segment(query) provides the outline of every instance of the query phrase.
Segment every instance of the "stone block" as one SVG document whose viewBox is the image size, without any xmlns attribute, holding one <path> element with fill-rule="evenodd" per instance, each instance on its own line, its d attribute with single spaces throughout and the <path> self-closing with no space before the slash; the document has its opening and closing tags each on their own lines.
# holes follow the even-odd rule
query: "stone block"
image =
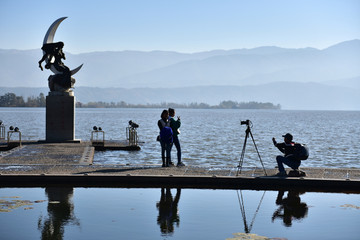
<svg viewBox="0 0 360 240">
<path fill-rule="evenodd" d="M 80 141 L 75 139 L 75 97 L 71 94 L 56 95 L 50 93 L 46 98 L 46 142 L 67 142 Z"/>
</svg>

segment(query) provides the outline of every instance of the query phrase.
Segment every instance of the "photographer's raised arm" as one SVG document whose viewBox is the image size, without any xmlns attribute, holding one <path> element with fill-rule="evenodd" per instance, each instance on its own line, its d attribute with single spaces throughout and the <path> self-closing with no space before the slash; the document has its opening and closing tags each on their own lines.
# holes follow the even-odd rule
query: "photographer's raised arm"
<svg viewBox="0 0 360 240">
<path fill-rule="evenodd" d="M 283 143 L 277 143 L 275 139 L 276 138 L 272 138 L 272 139 L 274 146 L 278 148 L 280 152 L 281 151 L 283 153 L 285 153 L 285 144 Z"/>
</svg>

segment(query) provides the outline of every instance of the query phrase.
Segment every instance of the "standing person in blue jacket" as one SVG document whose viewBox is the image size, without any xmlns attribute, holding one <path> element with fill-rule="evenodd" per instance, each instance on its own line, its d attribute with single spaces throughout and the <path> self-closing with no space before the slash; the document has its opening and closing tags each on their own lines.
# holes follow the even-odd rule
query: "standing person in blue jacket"
<svg viewBox="0 0 360 240">
<path fill-rule="evenodd" d="M 169 112 L 167 110 L 163 110 L 162 115 L 161 113 L 161 118 L 158 122 L 158 126 L 160 131 L 160 140 L 161 148 L 162 164 L 163 162 L 162 167 L 168 167 L 173 164 L 171 161 L 171 152 L 170 154 L 172 144 L 173 142 L 173 134 L 172 130 L 170 126 L 169 116 Z"/>
<path fill-rule="evenodd" d="M 180 134 L 180 130 L 179 129 L 181 125 L 180 116 L 177 117 L 177 120 L 175 120 L 175 109 L 171 108 L 169 108 L 169 115 L 170 127 L 172 128 L 173 134 L 173 146 L 174 144 L 177 150 L 177 160 L 178 160 L 177 165 L 178 167 L 182 166 L 186 166 L 185 165 L 181 160 L 181 148 L 178 136 Z M 172 149 L 172 146 L 171 147 Z"/>
</svg>

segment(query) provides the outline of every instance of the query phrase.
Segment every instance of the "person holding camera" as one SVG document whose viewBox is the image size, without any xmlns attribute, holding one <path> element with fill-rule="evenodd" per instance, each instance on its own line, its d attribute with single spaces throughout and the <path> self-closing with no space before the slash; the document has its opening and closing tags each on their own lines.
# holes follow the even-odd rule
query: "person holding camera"
<svg viewBox="0 0 360 240">
<path fill-rule="evenodd" d="M 175 120 L 175 109 L 171 108 L 169 108 L 169 115 L 170 127 L 172 128 L 173 134 L 173 144 L 171 145 L 171 149 L 174 144 L 177 150 L 177 161 L 178 159 L 177 165 L 178 167 L 185 166 L 185 165 L 181 160 L 181 148 L 178 136 L 179 133 L 180 135 L 180 131 L 179 129 L 181 125 L 180 116 L 177 117 L 177 120 Z"/>
<path fill-rule="evenodd" d="M 289 133 L 286 134 L 282 136 L 284 137 L 284 143 L 277 143 L 275 139 L 276 138 L 272 138 L 273 143 L 275 147 L 277 147 L 283 154 L 284 152 L 284 156 L 278 155 L 276 159 L 278 166 L 279 173 L 276 174 L 276 176 L 287 176 L 283 163 L 290 167 L 294 170 L 298 170 L 299 167 L 301 163 L 301 161 L 298 156 L 297 158 L 295 142 L 291 141 L 293 140 L 293 136 Z"/>
</svg>

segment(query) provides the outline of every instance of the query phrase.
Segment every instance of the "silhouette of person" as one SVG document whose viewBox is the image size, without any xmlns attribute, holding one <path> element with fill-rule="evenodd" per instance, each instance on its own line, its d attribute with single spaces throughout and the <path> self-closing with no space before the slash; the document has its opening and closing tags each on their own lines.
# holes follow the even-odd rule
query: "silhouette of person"
<svg viewBox="0 0 360 240">
<path fill-rule="evenodd" d="M 180 130 L 179 129 L 181 125 L 181 123 L 180 116 L 177 117 L 177 120 L 175 120 L 175 109 L 171 108 L 168 109 L 169 115 L 169 120 L 171 129 L 172 127 L 173 135 L 173 144 L 171 145 L 171 149 L 174 144 L 177 150 L 177 165 L 178 167 L 185 166 L 185 165 L 181 160 L 181 148 L 178 136 L 180 134 Z"/>
<path fill-rule="evenodd" d="M 42 58 L 39 62 L 39 68 L 43 71 L 42 65 L 41 65 L 44 60 L 47 59 L 48 59 L 48 61 L 45 66 L 46 69 L 50 69 L 52 63 L 55 66 L 59 65 L 63 65 L 61 59 L 66 59 L 65 55 L 62 50 L 64 43 L 62 42 L 58 42 L 56 43 L 49 43 L 43 44 L 42 48 L 41 49 L 45 52 Z M 52 62 L 52 61 L 54 57 L 54 62 Z M 62 72 L 60 68 L 58 71 L 60 71 Z"/>
<path fill-rule="evenodd" d="M 168 110 L 163 110 L 161 114 L 161 118 L 158 122 L 158 126 L 160 131 L 159 135 L 160 137 L 161 151 L 162 163 L 162 167 L 167 167 L 172 166 L 174 165 L 171 160 L 171 146 L 173 142 L 173 133 L 171 127 L 170 128 L 169 114 Z"/>
<path fill-rule="evenodd" d="M 276 138 L 272 138 L 273 143 L 275 147 L 277 147 L 283 154 L 284 152 L 284 156 L 278 155 L 276 159 L 278 165 L 279 173 L 275 174 L 278 176 L 287 176 L 283 163 L 295 170 L 299 170 L 298 169 L 301 163 L 301 161 L 297 156 L 295 153 L 296 152 L 296 148 L 295 143 L 291 140 L 293 140 L 293 136 L 289 133 L 286 134 L 282 136 L 284 137 L 284 143 L 277 143 L 275 139 Z"/>
<path fill-rule="evenodd" d="M 54 43 L 44 43 L 41 49 L 45 52 L 43 56 L 39 62 L 39 68 L 43 71 L 42 65 L 41 65 L 43 61 L 47 60 L 45 67 L 46 69 L 50 69 L 52 65 L 60 74 L 51 75 L 49 78 L 49 87 L 51 91 L 55 91 L 55 84 L 56 84 L 66 89 L 71 88 L 74 83 L 75 83 L 75 79 L 71 77 L 71 72 L 69 68 L 61 61 L 66 59 L 65 55 L 63 51 L 64 43 L 62 42 L 58 42 Z"/>
<path fill-rule="evenodd" d="M 304 194 L 297 191 L 288 191 L 287 197 L 283 199 L 284 193 L 282 190 L 278 192 L 278 195 L 276 200 L 276 204 L 280 206 L 273 214 L 272 219 L 272 223 L 277 218 L 278 218 L 282 219 L 285 226 L 288 227 L 292 226 L 292 221 L 294 218 L 299 220 L 306 217 L 308 212 L 308 208 L 306 203 L 301 202 L 300 194 Z"/>
<path fill-rule="evenodd" d="M 163 234 L 169 234 L 173 232 L 174 228 L 173 224 L 176 223 L 177 227 L 179 227 L 180 219 L 178 213 L 178 203 L 180 198 L 181 190 L 180 188 L 177 188 L 177 190 L 175 198 L 173 199 L 170 188 L 162 188 L 161 191 L 161 196 L 160 201 L 156 205 L 159 211 L 159 215 L 157 219 L 157 223 L 160 225 L 160 229 Z"/>
</svg>

